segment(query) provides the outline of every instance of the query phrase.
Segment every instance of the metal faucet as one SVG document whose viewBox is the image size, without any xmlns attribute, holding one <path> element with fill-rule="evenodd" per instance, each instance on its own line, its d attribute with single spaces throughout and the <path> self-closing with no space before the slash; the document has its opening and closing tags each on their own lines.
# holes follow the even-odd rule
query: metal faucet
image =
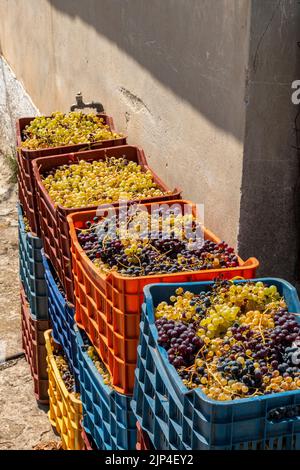
<svg viewBox="0 0 300 470">
<path fill-rule="evenodd" d="M 80 92 L 76 94 L 76 104 L 71 105 L 70 110 L 70 111 L 74 111 L 76 109 L 80 109 L 91 108 L 96 109 L 97 113 L 102 113 L 104 112 L 104 108 L 102 104 L 100 102 L 96 102 L 92 101 L 91 103 L 84 103 L 82 93 Z"/>
</svg>

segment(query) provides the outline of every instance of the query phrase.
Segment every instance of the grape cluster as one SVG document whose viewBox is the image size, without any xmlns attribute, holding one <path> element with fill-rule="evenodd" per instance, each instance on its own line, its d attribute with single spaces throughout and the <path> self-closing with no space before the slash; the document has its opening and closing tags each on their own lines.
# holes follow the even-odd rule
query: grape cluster
<svg viewBox="0 0 300 470">
<path fill-rule="evenodd" d="M 223 401 L 291 390 L 300 389 L 300 325 L 295 314 L 288 312 L 285 301 L 280 295 L 275 286 L 267 286 L 260 282 L 247 282 L 240 284 L 234 284 L 229 281 L 216 281 L 209 291 L 196 294 L 179 288 L 170 299 L 170 303 L 162 302 L 156 307 L 156 324 L 158 331 L 158 343 L 168 351 L 169 361 L 176 367 L 180 376 L 188 388 L 200 387 L 209 398 Z M 186 355 L 182 354 L 182 344 L 189 350 L 184 349 Z M 190 344 L 185 340 L 190 337 Z M 182 331 L 184 336 L 182 341 Z"/>
<path fill-rule="evenodd" d="M 270 411 L 268 414 L 268 418 L 270 421 L 277 422 L 288 419 L 292 419 L 300 416 L 300 405 L 288 405 L 290 406 L 283 407 L 279 407 Z"/>
<path fill-rule="evenodd" d="M 28 218 L 24 216 L 23 215 L 24 227 L 26 232 L 29 233 L 31 232 L 31 230 Z"/>
<path fill-rule="evenodd" d="M 204 343 L 200 337 L 196 335 L 196 330 L 193 325 L 186 325 L 181 322 L 176 322 L 173 320 L 168 320 L 165 318 L 161 318 L 156 321 L 156 325 L 158 329 L 159 339 L 159 344 L 163 346 L 167 350 L 168 354 L 169 362 L 176 367 L 185 366 L 189 366 L 194 362 L 196 353 L 204 346 Z"/>
<path fill-rule="evenodd" d="M 98 371 L 101 375 L 105 384 L 111 386 L 112 383 L 110 374 L 109 373 L 105 366 L 99 357 L 99 356 L 94 347 L 90 345 L 85 345 L 85 349 L 86 349 L 88 355 L 93 362 Z"/>
<path fill-rule="evenodd" d="M 117 225 L 116 233 L 110 233 L 110 226 L 115 227 L 115 219 L 108 217 L 99 221 L 97 217 L 93 220 L 86 223 L 86 228 L 78 232 L 78 240 L 89 258 L 103 271 L 115 270 L 126 276 L 136 276 L 154 275 L 160 273 L 175 273 L 183 271 L 196 271 L 206 269 L 228 268 L 238 266 L 238 259 L 233 250 L 224 242 L 218 243 L 208 240 L 196 242 L 191 246 L 191 237 L 187 237 L 183 229 L 185 216 L 170 214 L 159 221 L 159 229 L 155 232 L 151 231 L 147 232 L 138 215 L 130 218 L 129 226 Z M 191 215 L 195 232 L 199 224 Z M 147 214 L 146 219 L 147 225 L 151 226 L 151 216 Z M 166 231 L 161 230 L 163 225 L 167 225 L 171 228 Z"/>
<path fill-rule="evenodd" d="M 71 112 L 67 114 L 60 112 L 55 112 L 49 117 L 39 116 L 32 120 L 23 130 L 21 147 L 32 150 L 84 143 L 91 143 L 118 138 L 120 135 L 111 131 L 108 125 L 104 125 L 104 119 L 93 114 L 85 114 L 81 112 Z"/>
<path fill-rule="evenodd" d="M 60 350 L 56 349 L 54 352 L 54 358 L 61 376 L 62 380 L 63 380 L 67 390 L 69 393 L 73 393 L 77 396 L 79 396 L 75 391 L 75 380 L 73 375 L 70 370 L 66 357 Z"/>
<path fill-rule="evenodd" d="M 161 196 L 168 193 L 161 190 L 153 180 L 152 173 L 148 170 L 143 172 L 143 168 L 135 162 L 129 161 L 125 158 L 119 158 L 111 157 L 104 160 L 89 162 L 81 159 L 78 163 L 68 165 L 64 165 L 47 173 L 43 178 L 43 184 L 54 202 L 68 208 L 72 208 L 116 202 L 120 200 L 138 200 Z"/>
</svg>

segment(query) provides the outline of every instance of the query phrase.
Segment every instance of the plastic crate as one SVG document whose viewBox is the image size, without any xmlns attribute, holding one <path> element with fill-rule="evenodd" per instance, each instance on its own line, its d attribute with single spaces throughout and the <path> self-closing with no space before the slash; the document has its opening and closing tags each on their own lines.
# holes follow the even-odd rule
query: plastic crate
<svg viewBox="0 0 300 470">
<path fill-rule="evenodd" d="M 17 151 L 18 174 L 17 175 L 18 189 L 19 201 L 23 209 L 23 210 L 27 217 L 29 222 L 30 228 L 34 236 L 40 236 L 40 231 L 39 226 L 36 215 L 37 211 L 37 206 L 36 199 L 33 195 L 33 191 L 32 186 L 26 183 L 26 179 L 24 173 L 20 171 L 20 161 L 21 157 L 19 151 Z"/>
<path fill-rule="evenodd" d="M 39 210 L 39 217 L 45 252 L 50 259 L 64 287 L 68 300 L 74 303 L 74 290 L 72 276 L 70 245 L 69 229 L 67 221 L 67 216 L 75 212 L 90 210 L 97 210 L 98 206 L 94 206 L 75 208 L 68 208 L 54 204 L 44 186 L 42 182 L 42 175 L 62 165 L 73 164 L 81 160 L 89 162 L 103 160 L 107 157 L 124 157 L 139 164 L 145 171 L 149 169 L 143 150 L 137 147 L 131 146 L 118 146 L 116 147 L 98 150 L 88 151 L 37 159 L 32 162 Z M 159 179 L 155 173 L 151 170 L 153 174 L 153 178 L 160 188 L 170 193 L 164 196 L 144 199 L 143 202 L 166 201 L 172 199 L 179 199 L 181 194 L 180 190 L 176 189 L 172 191 Z M 119 203 L 100 205 L 101 209 L 112 205 L 116 206 Z"/>
<path fill-rule="evenodd" d="M 86 352 L 83 339 L 84 332 L 82 332 L 75 326 L 78 348 L 78 354 L 80 377 L 80 387 L 83 410 L 83 426 L 85 430 L 91 437 L 98 449 L 105 450 L 131 450 L 135 449 L 136 443 L 136 420 L 130 405 L 132 397 L 120 394 L 104 383 L 103 378 Z"/>
<path fill-rule="evenodd" d="M 29 232 L 26 232 L 21 208 L 18 204 L 18 224 L 19 246 L 19 259 L 20 277 L 27 297 L 29 301 L 31 312 L 39 320 L 48 319 L 48 307 L 47 288 L 41 252 L 42 246 L 42 240 Z"/>
<path fill-rule="evenodd" d="M 85 222 L 95 217 L 96 211 L 88 211 L 73 214 L 68 217 L 72 247 L 72 261 L 76 299 L 75 306 L 75 320 L 78 325 L 85 330 L 111 374 L 114 388 L 121 393 L 132 394 L 134 385 L 134 373 L 136 365 L 140 317 L 140 307 L 143 301 L 143 289 L 145 285 L 157 282 L 183 282 L 210 279 L 220 276 L 227 278 L 238 276 L 249 278 L 254 276 L 259 263 L 255 258 L 251 258 L 244 262 L 239 257 L 239 266 L 234 268 L 165 274 L 139 277 L 127 277 L 115 272 L 107 274 L 101 273 L 89 259 L 77 240 L 76 229 L 85 227 Z M 195 211 L 197 206 L 187 201 L 180 200 L 171 202 L 182 207 L 185 203 Z M 205 237 L 216 242 L 221 241 L 206 228 L 204 232 Z M 142 205 L 150 212 L 152 203 L 146 203 Z"/>
<path fill-rule="evenodd" d="M 37 320 L 35 316 L 31 313 L 29 304 L 26 297 L 23 286 L 20 290 L 21 306 L 21 316 L 22 338 L 22 347 L 25 353 L 25 357 L 30 367 L 32 377 L 34 386 L 34 393 L 39 403 L 48 404 L 48 379 L 46 357 L 46 353 L 44 333 L 50 326 L 49 321 L 45 320 Z"/>
<path fill-rule="evenodd" d="M 152 450 L 153 448 L 148 435 L 141 427 L 141 426 L 138 421 L 136 424 L 137 430 L 137 437 L 136 450 L 140 451 L 147 450 Z"/>
<path fill-rule="evenodd" d="M 184 446 L 182 438 L 182 424 L 183 406 L 175 392 L 173 386 L 155 349 L 151 344 L 151 340 L 144 332 L 144 322 L 141 321 L 142 341 L 148 341 L 146 353 L 142 356 L 141 351 L 141 346 L 139 345 L 137 351 L 137 367 L 135 375 L 135 386 L 133 398 L 131 405 L 135 415 L 143 430 L 147 432 L 150 440 L 156 450 L 191 450 Z"/>
<path fill-rule="evenodd" d="M 79 384 L 78 380 L 79 374 L 76 337 L 73 326 L 74 326 L 74 306 L 68 302 L 63 294 L 60 290 L 59 286 L 55 280 L 55 274 L 53 268 L 42 252 L 43 263 L 45 270 L 45 275 L 48 291 L 48 309 L 52 327 L 52 336 L 55 342 L 61 345 L 66 356 L 71 370 L 75 378 L 77 390 L 79 391 Z"/>
<path fill-rule="evenodd" d="M 84 443 L 81 434 L 82 430 L 81 426 L 82 414 L 82 405 L 80 400 L 72 393 L 68 392 L 59 371 L 53 355 L 53 340 L 50 329 L 44 333 L 46 345 L 49 383 L 49 403 L 50 407 L 48 416 L 51 424 L 56 430 L 60 436 L 62 441 L 62 446 L 64 450 L 84 450 Z"/>
<path fill-rule="evenodd" d="M 141 326 L 140 345 L 138 349 L 138 364 L 136 372 L 136 383 L 132 405 L 135 413 L 141 425 L 149 434 L 156 449 L 191 449 L 195 450 L 222 449 L 282 449 L 293 450 L 300 449 L 300 416 L 276 422 L 272 421 L 270 413 L 273 409 L 300 406 L 300 390 L 266 395 L 257 397 L 221 402 L 209 399 L 200 389 L 188 390 L 184 385 L 174 367 L 168 362 L 167 353 L 157 342 L 158 337 L 155 325 L 154 308 L 163 300 L 167 301 L 179 286 L 196 293 L 207 290 L 212 282 L 204 283 L 168 284 L 147 286 L 145 290 L 145 301 Z M 296 289 L 284 280 L 267 278 L 259 279 L 268 285 L 274 284 L 285 298 L 290 312 L 300 312 L 300 305 Z M 240 283 L 247 281 L 234 281 Z"/>
<path fill-rule="evenodd" d="M 20 200 L 26 215 L 29 221 L 31 229 L 35 235 L 40 235 L 40 231 L 35 190 L 32 167 L 31 163 L 33 159 L 54 155 L 58 155 L 73 152 L 77 152 L 83 149 L 90 148 L 103 148 L 118 145 L 126 144 L 126 135 L 116 139 L 106 140 L 91 144 L 86 143 L 35 150 L 30 150 L 21 148 L 22 138 L 22 133 L 26 126 L 35 118 L 33 117 L 25 117 L 17 120 L 16 126 L 17 138 L 18 156 L 17 160 L 18 164 L 18 172 L 19 192 Z M 104 123 L 110 127 L 111 131 L 115 132 L 113 121 L 111 117 L 104 114 L 98 114 L 104 119 Z"/>
</svg>

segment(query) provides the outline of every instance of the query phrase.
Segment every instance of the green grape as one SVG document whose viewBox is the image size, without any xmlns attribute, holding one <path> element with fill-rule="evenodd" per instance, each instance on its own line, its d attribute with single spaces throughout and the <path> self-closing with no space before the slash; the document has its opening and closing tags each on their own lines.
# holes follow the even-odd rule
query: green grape
<svg viewBox="0 0 300 470">
<path fill-rule="evenodd" d="M 260 282 L 255 283 L 250 281 L 242 284 L 234 284 L 228 281 L 216 281 L 208 292 L 192 293 L 179 288 L 170 298 L 170 303 L 164 301 L 157 306 L 155 312 L 159 345 L 167 350 L 169 360 L 177 370 L 187 388 L 193 389 L 199 386 L 208 397 L 215 400 L 224 401 L 300 389 L 300 367 L 294 361 L 293 356 L 295 352 L 294 341 L 300 339 L 300 326 L 293 313 L 288 312 L 286 303 L 274 285 L 267 286 Z"/>
<path fill-rule="evenodd" d="M 23 218 L 25 231 L 28 233 L 32 231 L 31 230 L 28 218 L 24 216 Z"/>
<path fill-rule="evenodd" d="M 142 167 L 135 162 L 120 158 L 111 157 L 104 160 L 89 162 L 82 160 L 75 164 L 61 166 L 43 178 L 43 183 L 51 198 L 55 204 L 59 204 L 69 208 L 96 205 L 107 203 L 115 202 L 121 199 L 125 200 L 142 199 L 162 196 L 168 193 L 161 190 L 153 180 L 152 172 L 148 171 L 144 172 Z"/>
<path fill-rule="evenodd" d="M 87 353 L 94 363 L 94 364 L 98 371 L 101 375 L 105 384 L 111 386 L 112 382 L 111 377 L 107 369 L 101 360 L 96 350 L 93 346 L 89 346 L 87 350 Z"/>
<path fill-rule="evenodd" d="M 108 125 L 104 124 L 104 119 L 93 114 L 85 114 L 81 112 L 71 112 L 67 114 L 56 112 L 49 117 L 39 116 L 32 120 L 24 129 L 22 137 L 23 139 L 21 147 L 32 150 L 68 145 L 73 145 L 83 143 L 90 143 L 114 139 L 122 136 L 111 131 Z"/>
</svg>

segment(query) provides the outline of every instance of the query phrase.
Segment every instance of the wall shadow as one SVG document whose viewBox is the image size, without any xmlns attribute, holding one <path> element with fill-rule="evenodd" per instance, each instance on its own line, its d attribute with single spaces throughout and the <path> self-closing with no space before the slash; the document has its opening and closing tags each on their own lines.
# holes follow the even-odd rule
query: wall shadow
<svg viewBox="0 0 300 470">
<path fill-rule="evenodd" d="M 211 0 L 159 0 L 143 1 L 139 0 L 47 0 L 54 8 L 74 18 L 79 18 L 114 43 L 150 72 L 155 78 L 193 106 L 198 111 L 217 126 L 232 134 L 239 140 L 243 139 L 243 121 L 240 117 L 244 91 L 246 57 L 241 49 L 248 40 L 245 22 L 247 17 L 246 1 L 243 6 L 238 2 L 213 2 Z"/>
<path fill-rule="evenodd" d="M 296 149 L 295 118 L 299 109 L 292 102 L 292 81 L 300 78 L 300 50 L 297 46 L 300 36 L 300 3 L 293 0 L 264 0 L 252 0 L 248 88 L 247 93 L 250 105 L 247 110 L 240 213 L 239 251 L 241 255 L 256 254 L 261 264 L 259 275 L 281 277 L 299 284 L 300 274 L 300 162 Z"/>
<path fill-rule="evenodd" d="M 261 261 L 260 274 L 284 277 L 291 280 L 299 279 L 300 239 L 299 209 L 300 205 L 300 177 L 299 156 L 295 150 L 294 120 L 297 110 L 291 102 L 291 82 L 300 78 L 300 61 L 296 42 L 300 40 L 299 31 L 300 9 L 298 0 L 252 0 L 248 1 L 176 0 L 84 0 L 47 0 L 55 9 L 75 18 L 79 18 L 114 43 L 146 69 L 158 80 L 178 96 L 190 103 L 194 108 L 214 124 L 243 142 L 244 147 L 239 236 L 239 250 L 243 259 L 255 254 Z M 246 107 L 246 124 L 244 129 L 244 107 Z M 251 29 L 249 38 L 248 23 Z"/>
</svg>

